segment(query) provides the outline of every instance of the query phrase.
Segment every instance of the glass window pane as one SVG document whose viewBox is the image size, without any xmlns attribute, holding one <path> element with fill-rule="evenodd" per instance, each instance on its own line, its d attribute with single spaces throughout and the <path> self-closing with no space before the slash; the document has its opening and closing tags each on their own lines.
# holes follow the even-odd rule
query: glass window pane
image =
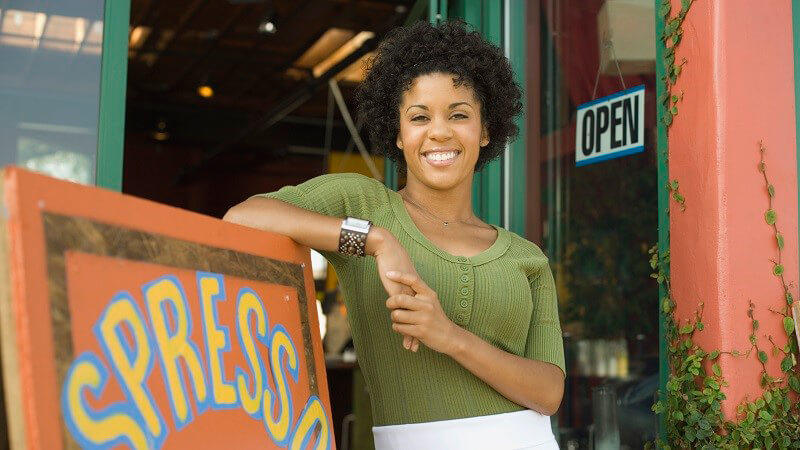
<svg viewBox="0 0 800 450">
<path fill-rule="evenodd" d="M 530 156 L 536 163 L 529 165 L 528 181 L 539 183 L 541 197 L 529 202 L 531 208 L 539 208 L 540 227 L 543 247 L 551 262 L 556 281 L 567 357 L 568 380 L 558 424 L 564 429 L 562 445 L 572 442 L 583 448 L 588 446 L 588 426 L 593 422 L 591 389 L 597 385 L 610 385 L 617 390 L 621 445 L 640 449 L 645 439 L 653 439 L 655 419 L 650 409 L 658 383 L 658 285 L 650 277 L 648 248 L 657 242 L 657 183 L 654 30 L 640 24 L 654 24 L 653 1 L 612 2 L 595 0 L 536 0 L 539 15 L 536 48 L 527 50 L 539 61 L 535 76 L 528 76 L 528 90 L 541 93 L 534 103 L 529 96 L 529 113 L 536 114 Z M 577 106 L 637 85 L 645 85 L 644 152 L 576 168 L 575 145 Z M 619 20 L 634 14 L 642 20 Z M 608 36 L 620 45 L 614 48 Z"/>
<path fill-rule="evenodd" d="M 0 166 L 15 164 L 59 178 L 87 184 L 94 184 L 96 159 L 104 5 L 104 0 L 86 0 L 79 2 L 49 2 L 12 0 L 0 3 L 4 7 L 0 12 Z"/>
</svg>

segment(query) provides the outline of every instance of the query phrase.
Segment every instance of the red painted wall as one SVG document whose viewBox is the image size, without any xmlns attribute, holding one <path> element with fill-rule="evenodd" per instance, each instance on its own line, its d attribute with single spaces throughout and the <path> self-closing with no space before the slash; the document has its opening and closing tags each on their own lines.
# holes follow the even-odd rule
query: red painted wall
<svg viewBox="0 0 800 450">
<path fill-rule="evenodd" d="M 768 7 L 743 0 L 694 1 L 683 27 L 683 39 L 676 53 L 676 62 L 687 59 L 675 91 L 685 91 L 684 100 L 678 104 L 679 112 L 669 133 L 669 178 L 678 180 L 686 201 L 685 213 L 672 201 L 670 215 L 672 284 L 679 319 L 691 317 L 701 301 L 705 303 L 704 316 L 705 330 L 697 335 L 695 341 L 709 351 L 714 349 L 747 351 L 751 327 L 747 314 L 749 300 L 756 304 L 755 314 L 761 325 L 757 335 L 759 345 L 771 355 L 768 334 L 782 346 L 786 341 L 780 318 L 767 309 L 780 309 L 785 304 L 780 279 L 772 274 L 773 261 L 778 256 L 773 230 L 764 221 L 768 198 L 763 178 L 757 169 L 760 139 L 767 148 L 766 161 L 768 175 L 777 192 L 773 207 L 778 213 L 777 225 L 786 239 L 783 262 L 793 295 L 797 298 L 798 268 L 798 212 L 792 24 L 791 4 L 787 1 L 770 2 Z M 760 395 L 759 378 L 760 366 L 754 354 L 746 360 L 723 355 L 720 364 L 729 385 L 724 410 L 729 418 L 734 416 L 735 406 L 748 395 Z M 779 359 L 770 356 L 768 371 L 776 377 L 780 374 Z M 680 10 L 680 1 L 673 1 L 673 11 Z"/>
</svg>

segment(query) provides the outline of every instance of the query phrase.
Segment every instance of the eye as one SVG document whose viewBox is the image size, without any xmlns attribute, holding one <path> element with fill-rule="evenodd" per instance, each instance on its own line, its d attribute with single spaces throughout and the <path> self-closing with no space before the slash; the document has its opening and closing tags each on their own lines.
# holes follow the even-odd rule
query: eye
<svg viewBox="0 0 800 450">
<path fill-rule="evenodd" d="M 427 117 L 423 115 L 419 115 L 411 118 L 411 121 L 422 121 L 427 120 Z"/>
<path fill-rule="evenodd" d="M 451 118 L 455 119 L 459 119 L 459 120 L 463 119 L 467 119 L 469 117 L 465 114 L 461 113 L 456 113 L 452 115 Z"/>
</svg>

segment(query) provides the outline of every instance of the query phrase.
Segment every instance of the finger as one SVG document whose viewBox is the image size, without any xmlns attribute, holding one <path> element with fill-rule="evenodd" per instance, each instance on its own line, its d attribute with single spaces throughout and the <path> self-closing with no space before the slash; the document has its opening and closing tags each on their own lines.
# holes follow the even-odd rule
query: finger
<svg viewBox="0 0 800 450">
<path fill-rule="evenodd" d="M 417 339 L 411 336 L 404 336 L 403 345 L 407 350 L 411 350 L 413 351 L 414 346 L 417 345 Z"/>
<path fill-rule="evenodd" d="M 390 271 L 385 274 L 389 279 L 403 284 L 409 287 L 419 294 L 432 294 L 433 292 L 427 284 L 416 274 L 411 274 L 394 271 Z"/>
<path fill-rule="evenodd" d="M 417 331 L 417 325 L 407 324 L 393 323 L 392 326 L 393 331 L 408 336 L 416 337 Z"/>
<path fill-rule="evenodd" d="M 417 338 L 413 338 L 411 349 L 413 352 L 417 352 L 418 351 L 420 346 L 420 342 Z"/>
<path fill-rule="evenodd" d="M 389 297 L 386 302 L 386 307 L 390 309 L 396 309 L 419 310 L 424 303 L 423 301 L 417 298 L 410 295 L 404 294 L 396 294 Z"/>
<path fill-rule="evenodd" d="M 402 309 L 394 309 L 390 314 L 393 323 L 410 324 L 419 324 L 419 313 L 414 311 L 410 311 Z"/>
</svg>

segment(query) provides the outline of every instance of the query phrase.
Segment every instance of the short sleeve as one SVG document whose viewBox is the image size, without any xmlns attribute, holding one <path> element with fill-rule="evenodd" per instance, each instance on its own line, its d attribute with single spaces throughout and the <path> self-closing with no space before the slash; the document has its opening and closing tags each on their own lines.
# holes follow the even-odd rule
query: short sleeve
<svg viewBox="0 0 800 450">
<path fill-rule="evenodd" d="M 371 219 L 372 214 L 381 204 L 385 204 L 388 200 L 386 189 L 380 181 L 358 174 L 346 173 L 348 174 L 330 174 L 319 176 L 295 186 L 286 186 L 275 192 L 256 195 L 263 197 L 277 199 L 304 209 L 330 216 L 339 217 L 351 216 L 366 219 Z"/>
<path fill-rule="evenodd" d="M 558 366 L 566 375 L 563 341 L 558 314 L 558 304 L 554 279 L 549 265 L 546 261 L 543 266 L 534 277 L 531 282 L 531 291 L 533 307 L 525 350 L 525 357 L 550 363 Z"/>
</svg>

